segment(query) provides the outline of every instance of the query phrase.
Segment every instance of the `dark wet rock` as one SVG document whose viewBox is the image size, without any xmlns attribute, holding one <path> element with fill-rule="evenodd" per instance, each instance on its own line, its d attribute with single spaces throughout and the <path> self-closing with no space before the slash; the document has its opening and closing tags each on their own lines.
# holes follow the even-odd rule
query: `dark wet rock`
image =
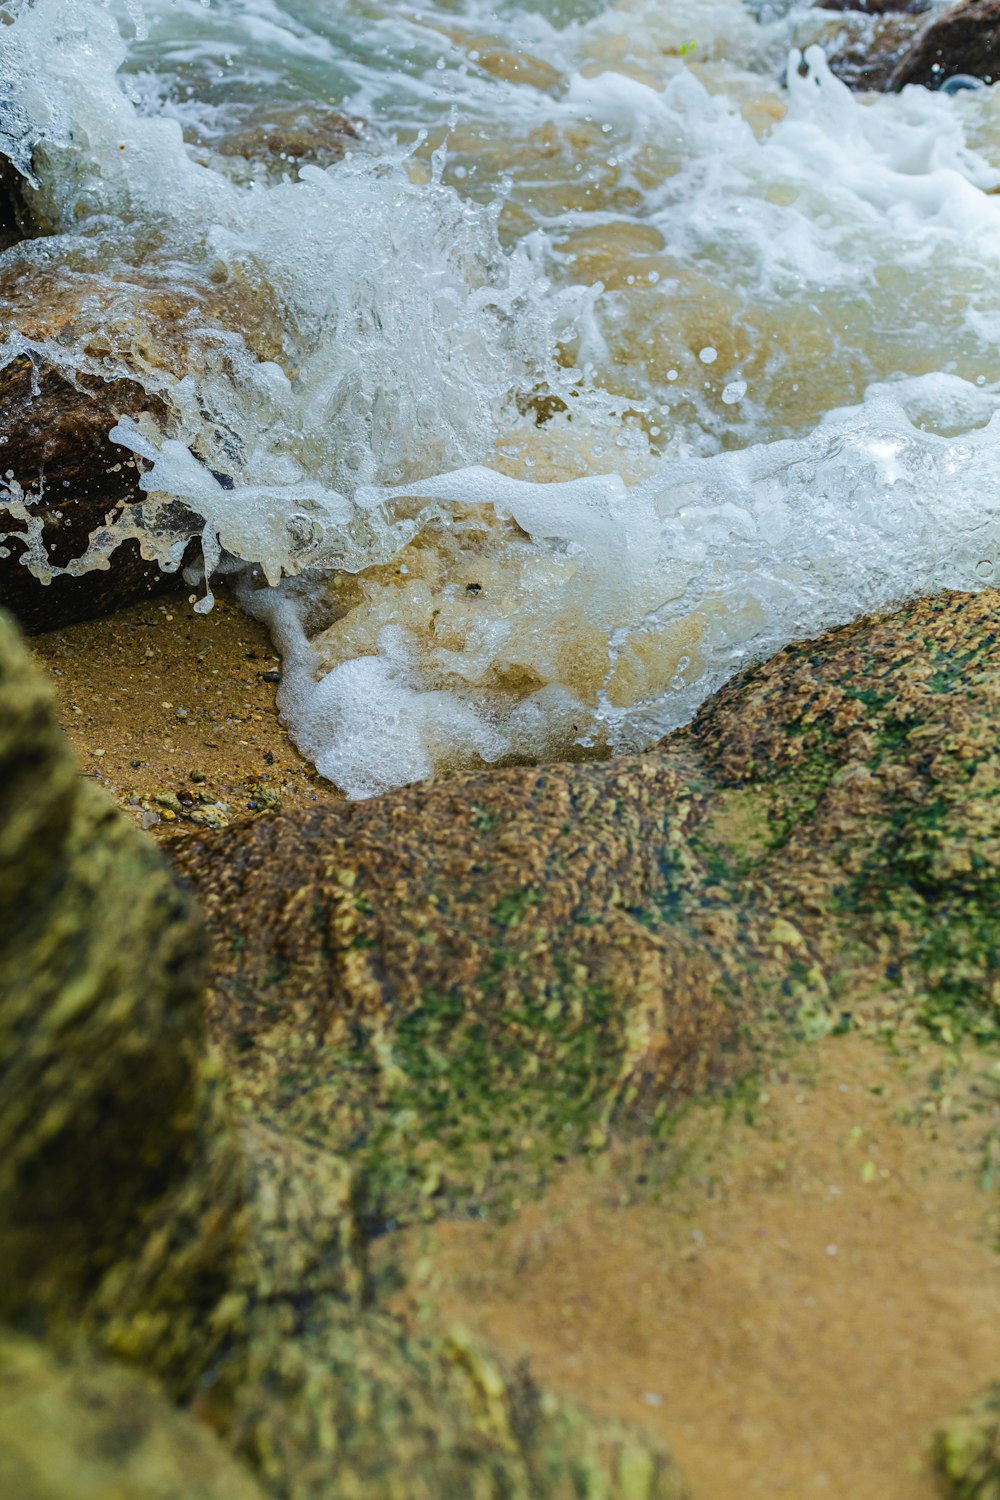
<svg viewBox="0 0 1000 1500">
<path fill-rule="evenodd" d="M 822 0 L 818 8 L 833 11 L 854 11 L 875 16 L 895 12 L 900 12 L 913 15 L 924 13 L 929 7 L 930 0 Z"/>
<path fill-rule="evenodd" d="M 257 272 L 235 273 L 218 282 L 181 283 L 169 267 L 118 268 L 107 274 L 65 266 L 52 269 L 28 245 L 11 250 L 0 269 L 0 325 L 21 335 L 28 351 L 0 370 L 0 476 L 10 473 L 25 495 L 0 493 L 0 559 L 0 601 L 31 631 L 45 630 L 103 613 L 169 585 L 171 576 L 149 557 L 158 548 L 175 567 L 169 544 L 198 534 L 202 524 L 181 505 L 157 510 L 151 524 L 138 510 L 147 498 L 138 486 L 143 461 L 111 441 L 108 434 L 122 414 L 138 419 L 148 412 L 153 431 L 171 433 L 170 388 L 188 373 L 202 373 L 229 336 L 245 327 L 247 345 L 260 360 L 281 355 L 280 321 L 272 293 Z M 49 562 L 66 571 L 45 585 Z M 93 537 L 90 563 L 82 562 Z"/>
<path fill-rule="evenodd" d="M 898 90 L 908 84 L 921 84 L 930 88 L 937 88 L 954 74 L 966 74 L 989 82 L 1000 76 L 1000 0 L 963 0 L 957 5 L 931 20 L 919 34 L 893 69 L 889 82 L 890 89 Z"/>
<path fill-rule="evenodd" d="M 75 576 L 48 571 L 63 568 L 86 555 L 90 538 L 146 498 L 139 487 L 140 468 L 133 454 L 111 442 L 108 433 L 122 414 L 137 416 L 155 404 L 138 383 L 126 380 L 101 381 L 81 375 L 72 380 L 44 359 L 21 356 L 0 370 L 0 470 L 22 491 L 0 490 L 0 602 L 30 631 L 44 630 L 103 613 L 162 588 L 168 580 L 156 563 L 142 560 L 137 540 L 126 540 L 113 553 L 110 566 Z"/>
<path fill-rule="evenodd" d="M 0 252 L 26 237 L 32 231 L 23 194 L 19 175 L 7 160 L 0 156 Z"/>
<path fill-rule="evenodd" d="M 63 1482 L 75 1465 L 101 1496 L 173 1495 L 178 1474 L 218 1500 L 254 1493 L 249 1479 L 225 1491 L 225 1448 L 254 1471 L 265 1494 L 290 1500 L 435 1500 L 450 1494 L 485 1500 L 681 1500 L 687 1492 L 668 1459 L 624 1428 L 545 1396 L 523 1372 L 508 1372 L 458 1335 L 416 1337 L 372 1304 L 361 1217 L 362 1183 L 354 1162 L 274 1116 L 259 1119 L 232 1098 L 206 1046 L 200 997 L 203 946 L 199 922 L 154 849 L 93 785 L 78 778 L 53 722 L 50 699 L 9 624 L 0 617 L 0 1313 L 0 1320 L 49 1347 L 0 1337 L 0 1476 L 13 1474 L 24 1496 L 78 1498 Z M 185 1427 L 145 1377 L 188 1406 L 206 1433 L 184 1458 Z M 147 1460 L 162 1467 L 162 1488 L 147 1488 Z M 146 1373 L 135 1382 L 108 1355 Z M 336 1080 L 313 1075 L 315 1088 L 336 1091 Z"/>
<path fill-rule="evenodd" d="M 1000 1382 L 976 1398 L 960 1413 L 942 1426 L 935 1435 L 934 1447 L 936 1464 L 945 1500 L 996 1500 L 1000 1495 Z"/>
<path fill-rule="evenodd" d="M 890 9 L 883 12 L 863 12 L 852 9 L 844 12 L 837 28 L 821 39 L 832 72 L 856 92 L 884 92 L 889 90 L 895 68 L 906 55 L 925 24 L 923 14 L 901 9 Z"/>
</svg>

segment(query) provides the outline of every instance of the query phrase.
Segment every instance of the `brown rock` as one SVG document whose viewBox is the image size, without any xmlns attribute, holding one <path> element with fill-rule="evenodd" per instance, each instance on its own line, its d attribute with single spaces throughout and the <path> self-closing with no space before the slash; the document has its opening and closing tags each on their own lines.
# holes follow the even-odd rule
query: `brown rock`
<svg viewBox="0 0 1000 1500">
<path fill-rule="evenodd" d="M 208 152 L 228 159 L 225 165 L 226 175 L 238 177 L 296 175 L 299 167 L 306 164 L 326 167 L 341 160 L 349 147 L 360 143 L 366 128 L 363 121 L 353 119 L 334 109 L 313 105 L 276 105 L 250 108 L 236 126 L 211 145 Z M 247 169 L 240 173 L 236 163 L 242 157 Z"/>
<path fill-rule="evenodd" d="M 918 14 L 927 10 L 927 0 L 822 0 L 818 8 L 834 11 L 856 11 L 871 15 L 881 15 L 893 12 L 901 12 L 909 14 Z"/>
<path fill-rule="evenodd" d="M 966 74 L 989 82 L 1000 75 L 1000 0 L 963 0 L 958 4 L 929 22 L 893 69 L 888 86 L 895 91 L 912 82 L 937 89 L 951 76 Z"/>
<path fill-rule="evenodd" d="M 888 9 L 883 13 L 845 10 L 841 22 L 837 23 L 837 34 L 824 40 L 831 71 L 856 92 L 889 92 L 894 70 L 910 49 L 924 22 L 921 15 L 901 9 Z"/>
<path fill-rule="evenodd" d="M 23 355 L 0 371 L 0 468 L 21 487 L 26 514 L 18 514 L 17 499 L 0 491 L 0 600 L 29 631 L 45 630 L 97 614 L 162 588 L 167 579 L 155 563 L 142 560 L 136 540 L 124 542 L 113 554 L 110 567 L 76 576 L 58 575 L 45 582 L 43 556 L 55 568 L 63 568 L 86 552 L 90 536 L 115 513 L 144 499 L 138 484 L 140 470 L 132 453 L 112 443 L 107 433 L 122 414 L 135 416 L 151 407 L 150 398 L 138 383 L 126 380 L 69 379 L 52 364 Z"/>
</svg>

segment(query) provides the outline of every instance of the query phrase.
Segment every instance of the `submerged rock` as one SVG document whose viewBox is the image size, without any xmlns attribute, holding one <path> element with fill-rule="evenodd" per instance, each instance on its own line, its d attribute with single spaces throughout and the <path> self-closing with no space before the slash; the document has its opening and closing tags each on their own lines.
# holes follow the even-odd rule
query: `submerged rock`
<svg viewBox="0 0 1000 1500">
<path fill-rule="evenodd" d="M 193 134 L 189 142 L 198 159 L 219 169 L 232 180 L 243 183 L 266 179 L 296 178 L 300 167 L 309 164 L 323 169 L 343 159 L 345 152 L 360 145 L 366 133 L 366 123 L 326 106 L 315 103 L 288 104 L 256 103 L 234 112 L 228 129 L 212 141 L 203 141 Z"/>
<path fill-rule="evenodd" d="M 930 88 L 938 88 L 954 75 L 965 74 L 990 82 L 1000 76 L 1000 0 L 962 0 L 957 4 L 930 20 L 895 66 L 888 86 L 896 91 L 908 84 L 922 84 Z"/>
<path fill-rule="evenodd" d="M 885 92 L 890 90 L 894 70 L 909 51 L 926 20 L 919 9 L 892 7 L 879 11 L 847 7 L 835 28 L 830 28 L 821 39 L 832 72 L 853 90 L 860 92 Z"/>
</svg>

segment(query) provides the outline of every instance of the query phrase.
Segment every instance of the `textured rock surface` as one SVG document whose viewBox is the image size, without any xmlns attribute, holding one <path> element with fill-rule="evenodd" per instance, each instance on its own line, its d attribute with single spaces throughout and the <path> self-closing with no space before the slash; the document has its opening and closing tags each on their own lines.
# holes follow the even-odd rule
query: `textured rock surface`
<svg viewBox="0 0 1000 1500">
<path fill-rule="evenodd" d="M 224 1132 L 217 1128 L 219 1094 L 204 1049 L 198 990 L 204 971 L 201 923 L 155 851 L 91 784 L 80 780 L 52 720 L 50 696 L 4 616 L 0 618 L 0 1057 L 0 1319 L 57 1339 L 83 1328 L 108 1347 L 130 1354 L 180 1385 L 226 1335 L 224 1319 L 213 1328 L 199 1321 L 217 1306 L 240 1230 L 240 1182 Z"/>
<path fill-rule="evenodd" d="M 0 617 L 0 1247 L 0 1320 L 65 1352 L 87 1345 L 152 1373 L 259 1476 L 266 1493 L 292 1500 L 430 1500 L 454 1494 L 477 1500 L 681 1500 L 685 1490 L 668 1459 L 611 1422 L 599 1421 L 542 1395 L 524 1374 L 510 1375 L 460 1338 L 416 1338 L 370 1305 L 355 1165 L 279 1120 L 257 1121 L 231 1111 L 206 1048 L 201 1013 L 202 941 L 199 923 L 153 847 L 75 771 L 53 724 L 49 697 L 8 623 Z M 82 1475 L 103 1483 L 94 1445 L 113 1458 L 121 1429 L 104 1425 L 100 1392 L 109 1390 L 130 1431 L 121 1448 L 123 1495 L 171 1497 L 183 1431 L 148 1387 L 85 1357 L 61 1374 L 33 1344 L 5 1345 L 0 1358 L 0 1462 L 47 1500 L 69 1499 L 62 1480 L 78 1449 Z M 204 1470 L 204 1493 L 230 1500 L 221 1448 Z M 25 1450 L 17 1401 L 4 1407 L 4 1373 L 24 1394 Z M 162 1468 L 162 1490 L 144 1479 L 146 1459 Z M 192 1494 L 208 1448 L 190 1455 Z M 60 1433 L 49 1462 L 43 1447 L 49 1424 Z"/>
<path fill-rule="evenodd" d="M 942 1427 L 936 1436 L 935 1454 L 944 1494 L 950 1500 L 997 1500 L 1000 1495 L 1000 1384 L 996 1384 L 973 1401 L 960 1413 Z"/>
<path fill-rule="evenodd" d="M 136 508 L 147 498 L 137 485 L 142 461 L 109 440 L 109 432 L 122 414 L 138 419 L 148 411 L 155 430 L 173 431 L 169 392 L 188 372 L 202 372 L 228 338 L 246 329 L 246 342 L 259 359 L 281 358 L 281 330 L 271 289 L 253 271 L 237 273 L 219 284 L 178 279 L 175 268 L 157 263 L 153 251 L 140 269 L 115 266 L 101 274 L 85 258 L 52 269 L 30 243 L 11 250 L 0 269 L 0 330 L 21 336 L 30 351 L 0 369 L 0 474 L 11 474 L 24 496 L 0 484 L 0 552 L 0 601 L 32 632 L 99 615 L 165 584 L 157 563 L 142 560 L 134 532 L 142 532 L 148 545 L 156 541 Z M 80 560 L 95 532 L 97 563 L 80 576 L 60 575 L 44 586 L 34 575 L 46 573 L 46 553 L 58 568 Z M 170 532 L 181 539 L 199 534 L 199 521 L 178 504 L 170 509 Z M 109 521 L 115 524 L 117 547 L 102 537 Z"/>
<path fill-rule="evenodd" d="M 293 105 L 255 100 L 255 104 L 235 113 L 230 128 L 211 144 L 201 143 L 196 135 L 190 139 L 200 159 L 211 162 L 234 180 L 245 182 L 263 179 L 294 178 L 302 165 L 309 164 L 324 168 L 342 159 L 347 150 L 357 146 L 365 134 L 365 124 L 331 108 L 314 103 Z"/>
<path fill-rule="evenodd" d="M 189 1416 L 177 1411 L 152 1382 L 118 1364 L 90 1359 L 61 1362 L 34 1340 L 0 1334 L 0 1493 L 12 1500 L 263 1500 L 263 1494 L 245 1468 L 225 1453 L 214 1437 Z"/>
<path fill-rule="evenodd" d="M 86 553 L 91 533 L 99 531 L 113 515 L 144 500 L 134 455 L 109 441 L 108 432 L 122 414 L 136 416 L 152 404 L 141 386 L 131 381 L 69 380 L 52 364 L 22 356 L 0 370 L 0 429 L 4 472 L 10 473 L 24 491 L 21 508 L 0 490 L 0 553 L 0 602 L 30 631 L 44 630 L 99 613 L 163 587 L 165 578 L 156 563 L 143 561 L 136 540 L 125 541 L 114 553 L 111 567 L 79 576 L 57 575 L 43 585 L 35 574 L 47 562 L 60 569 Z"/>
<path fill-rule="evenodd" d="M 885 92 L 891 89 L 894 70 L 908 54 L 925 23 L 923 16 L 908 9 L 892 9 L 879 12 L 846 11 L 821 39 L 832 72 L 856 92 Z"/>
<path fill-rule="evenodd" d="M 7 626 L 0 629 L 0 1273 L 0 1317 L 61 1347 L 80 1337 L 151 1372 L 254 1471 L 265 1493 L 297 1500 L 502 1500 L 671 1500 L 685 1492 L 669 1461 L 621 1429 L 554 1401 L 458 1336 L 416 1336 L 379 1306 L 364 1251 L 371 1228 L 459 1209 L 480 1213 L 542 1183 L 569 1154 L 601 1149 L 611 1133 L 643 1150 L 668 1123 L 681 1094 L 744 1069 L 768 1038 L 851 1025 L 853 1015 L 993 1039 L 998 1035 L 1000 790 L 995 739 L 1000 682 L 996 593 L 942 596 L 790 648 L 717 695 L 692 726 L 644 757 L 615 764 L 508 770 L 198 836 L 174 852 L 201 892 L 217 946 L 208 1030 L 225 1056 L 226 1092 L 205 1050 L 197 994 L 199 929 L 149 846 L 73 774 L 41 689 Z"/>
<path fill-rule="evenodd" d="M 769 1019 L 789 1019 L 808 1034 L 848 1024 L 857 1008 L 926 1023 L 947 1037 L 959 1030 L 996 1037 L 1000 989 L 995 842 L 1000 836 L 994 734 L 1000 678 L 994 594 L 944 596 L 788 649 L 718 695 L 691 727 L 645 757 L 601 766 L 505 770 L 241 828 L 179 848 L 176 857 L 195 882 L 217 939 L 208 1026 L 227 1054 L 236 1092 L 264 1117 L 353 1155 L 368 1183 L 367 1214 L 377 1223 L 483 1205 L 511 1179 L 540 1182 L 566 1152 L 603 1144 L 610 1128 L 654 1138 L 682 1093 L 745 1066 Z"/>
<path fill-rule="evenodd" d="M 911 83 L 937 88 L 953 75 L 965 74 L 991 81 L 1000 75 L 1000 0 L 961 0 L 958 4 L 929 22 L 895 66 L 889 84 L 890 88 L 897 90 Z"/>
</svg>

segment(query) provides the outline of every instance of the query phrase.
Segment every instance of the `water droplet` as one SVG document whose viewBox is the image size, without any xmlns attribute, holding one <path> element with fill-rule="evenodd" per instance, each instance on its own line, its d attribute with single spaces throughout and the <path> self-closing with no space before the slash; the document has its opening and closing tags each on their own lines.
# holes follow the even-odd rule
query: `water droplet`
<svg viewBox="0 0 1000 1500">
<path fill-rule="evenodd" d="M 718 357 L 718 352 L 713 346 L 707 346 L 699 352 L 699 358 L 703 364 L 709 365 L 715 362 Z"/>
<path fill-rule="evenodd" d="M 724 404 L 735 405 L 743 398 L 747 390 L 747 382 L 740 379 L 729 382 L 723 389 L 721 398 Z"/>
<path fill-rule="evenodd" d="M 994 564 L 988 560 L 982 560 L 976 564 L 976 573 L 979 579 L 985 581 L 993 577 L 994 571 Z"/>
</svg>

